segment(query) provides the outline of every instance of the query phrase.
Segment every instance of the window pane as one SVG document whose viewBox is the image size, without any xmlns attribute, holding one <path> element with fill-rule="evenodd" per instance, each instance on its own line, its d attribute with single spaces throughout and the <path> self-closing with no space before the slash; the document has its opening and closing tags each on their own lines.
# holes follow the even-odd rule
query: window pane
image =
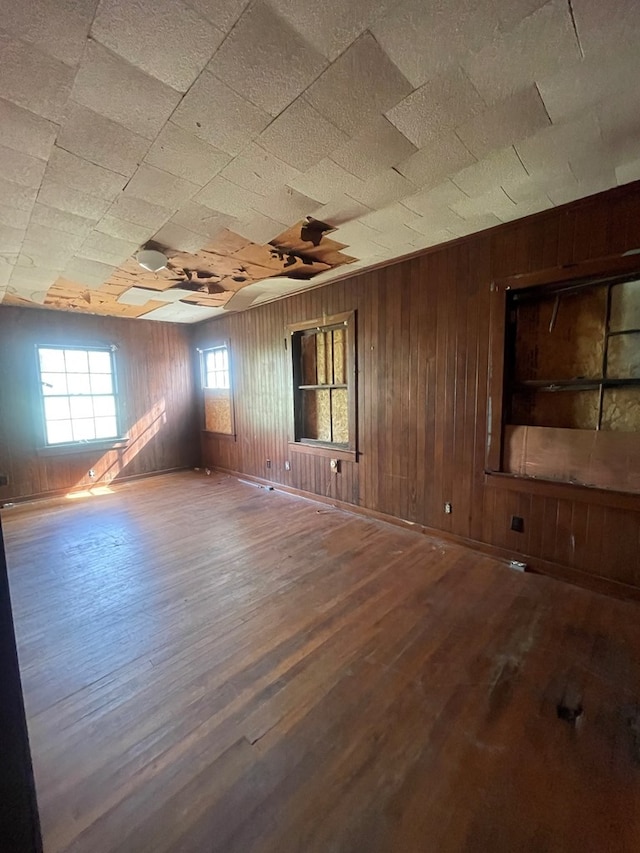
<svg viewBox="0 0 640 853">
<path fill-rule="evenodd" d="M 67 394 L 67 386 L 66 375 L 61 373 L 41 373 L 41 382 L 42 392 L 44 396 L 52 395 Z"/>
<path fill-rule="evenodd" d="M 117 423 L 115 417 L 96 417 L 95 422 L 95 438 L 111 438 L 117 436 Z"/>
<path fill-rule="evenodd" d="M 69 398 L 65 397 L 50 397 L 45 399 L 45 417 L 47 421 L 52 420 L 62 420 L 70 418 Z"/>
<path fill-rule="evenodd" d="M 88 356 L 89 364 L 89 368 L 92 373 L 111 373 L 111 354 L 108 352 L 89 351 Z"/>
<path fill-rule="evenodd" d="M 89 374 L 73 373 L 69 373 L 67 376 L 68 390 L 69 394 L 88 394 L 91 392 L 91 388 Z"/>
<path fill-rule="evenodd" d="M 95 417 L 115 417 L 116 413 L 115 404 L 115 398 L 111 396 L 107 396 L 103 397 L 93 397 L 93 406 Z"/>
<path fill-rule="evenodd" d="M 75 441 L 86 440 L 91 440 L 95 438 L 95 426 L 93 418 L 88 418 L 84 419 L 72 420 L 73 437 Z"/>
<path fill-rule="evenodd" d="M 70 420 L 65 420 L 63 421 L 52 421 L 47 423 L 47 443 L 52 444 L 71 442 L 73 439 L 73 434 Z"/>
<path fill-rule="evenodd" d="M 44 372 L 65 372 L 65 367 L 64 354 L 63 350 L 42 348 L 39 349 L 40 370 Z"/>
<path fill-rule="evenodd" d="M 64 350 L 65 354 L 66 368 L 67 372 L 88 372 L 88 361 L 87 352 L 82 350 Z"/>
<path fill-rule="evenodd" d="M 91 392 L 94 394 L 110 394 L 113 392 L 112 379 L 110 375 L 104 374 L 91 374 L 90 382 Z"/>
<path fill-rule="evenodd" d="M 92 397 L 72 397 L 70 401 L 71 419 L 88 418 L 92 418 L 94 414 L 93 409 Z"/>
</svg>

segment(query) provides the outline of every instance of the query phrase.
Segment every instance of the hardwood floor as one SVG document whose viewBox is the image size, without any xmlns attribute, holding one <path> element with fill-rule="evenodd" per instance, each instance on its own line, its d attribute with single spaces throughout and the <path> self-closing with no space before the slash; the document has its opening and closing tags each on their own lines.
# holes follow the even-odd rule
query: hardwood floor
<svg viewBox="0 0 640 853">
<path fill-rule="evenodd" d="M 119 853 L 251 853 L 476 853 L 635 851 L 640 847 L 640 610 L 636 604 L 613 600 L 542 577 L 515 573 L 499 562 L 460 547 L 226 477 L 182 473 L 121 486 L 104 496 L 3 511 L 18 643 L 46 852 Z"/>
</svg>

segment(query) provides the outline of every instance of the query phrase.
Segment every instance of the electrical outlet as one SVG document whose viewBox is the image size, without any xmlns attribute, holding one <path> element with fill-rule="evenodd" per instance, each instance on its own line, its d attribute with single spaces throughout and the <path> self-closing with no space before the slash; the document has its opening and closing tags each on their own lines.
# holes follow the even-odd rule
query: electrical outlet
<svg viewBox="0 0 640 853">
<path fill-rule="evenodd" d="M 330 459 L 330 468 L 332 472 L 332 473 L 337 474 L 340 472 L 340 461 L 337 459 Z"/>
<path fill-rule="evenodd" d="M 270 469 L 271 467 L 271 461 L 272 460 L 268 459 L 266 461 L 266 468 Z"/>
<path fill-rule="evenodd" d="M 513 531 L 521 533 L 524 532 L 524 519 L 521 517 L 513 515 L 515 516 L 511 516 L 511 520 L 510 529 Z"/>
<path fill-rule="evenodd" d="M 284 464 L 284 467 L 286 471 L 290 471 L 291 469 L 291 464 L 289 460 L 286 460 Z"/>
<path fill-rule="evenodd" d="M 452 512 L 452 503 L 448 502 L 444 502 L 444 510 L 445 514 L 451 514 Z"/>
<path fill-rule="evenodd" d="M 93 479 L 96 477 L 96 473 L 94 469 L 90 469 L 88 473 L 89 478 Z"/>
</svg>

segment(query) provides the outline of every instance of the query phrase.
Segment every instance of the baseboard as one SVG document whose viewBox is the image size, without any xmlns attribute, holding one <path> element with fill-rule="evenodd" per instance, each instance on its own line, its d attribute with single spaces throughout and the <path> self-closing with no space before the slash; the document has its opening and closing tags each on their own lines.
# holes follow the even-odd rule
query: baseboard
<svg viewBox="0 0 640 853">
<path fill-rule="evenodd" d="M 387 523 L 463 546 L 480 553 L 508 562 L 517 561 L 526 563 L 528 572 L 553 578 L 601 594 L 625 600 L 640 601 L 640 589 L 605 577 L 588 574 L 574 568 L 479 541 L 403 519 L 371 509 L 309 492 L 244 473 L 216 466 L 208 466 L 213 470 L 278 491 L 337 508 L 355 514 Z"/>
<path fill-rule="evenodd" d="M 180 472 L 187 470 L 192 470 L 192 466 L 182 466 L 126 476 L 119 476 L 108 482 L 100 481 L 63 489 L 58 489 L 24 496 L 8 497 L 0 504 L 0 508 L 10 505 L 18 505 L 37 501 L 52 500 L 64 497 L 70 494 L 80 493 L 89 491 L 93 488 L 110 487 L 162 475 Z"/>
</svg>

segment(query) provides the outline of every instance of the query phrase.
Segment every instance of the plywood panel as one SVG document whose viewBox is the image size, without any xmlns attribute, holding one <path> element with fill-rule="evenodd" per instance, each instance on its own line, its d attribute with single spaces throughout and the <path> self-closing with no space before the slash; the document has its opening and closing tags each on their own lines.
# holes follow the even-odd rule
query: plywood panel
<svg viewBox="0 0 640 853">
<path fill-rule="evenodd" d="M 230 391 L 226 389 L 204 389 L 205 413 L 205 430 L 223 434 L 233 434 L 232 400 Z"/>
</svg>

